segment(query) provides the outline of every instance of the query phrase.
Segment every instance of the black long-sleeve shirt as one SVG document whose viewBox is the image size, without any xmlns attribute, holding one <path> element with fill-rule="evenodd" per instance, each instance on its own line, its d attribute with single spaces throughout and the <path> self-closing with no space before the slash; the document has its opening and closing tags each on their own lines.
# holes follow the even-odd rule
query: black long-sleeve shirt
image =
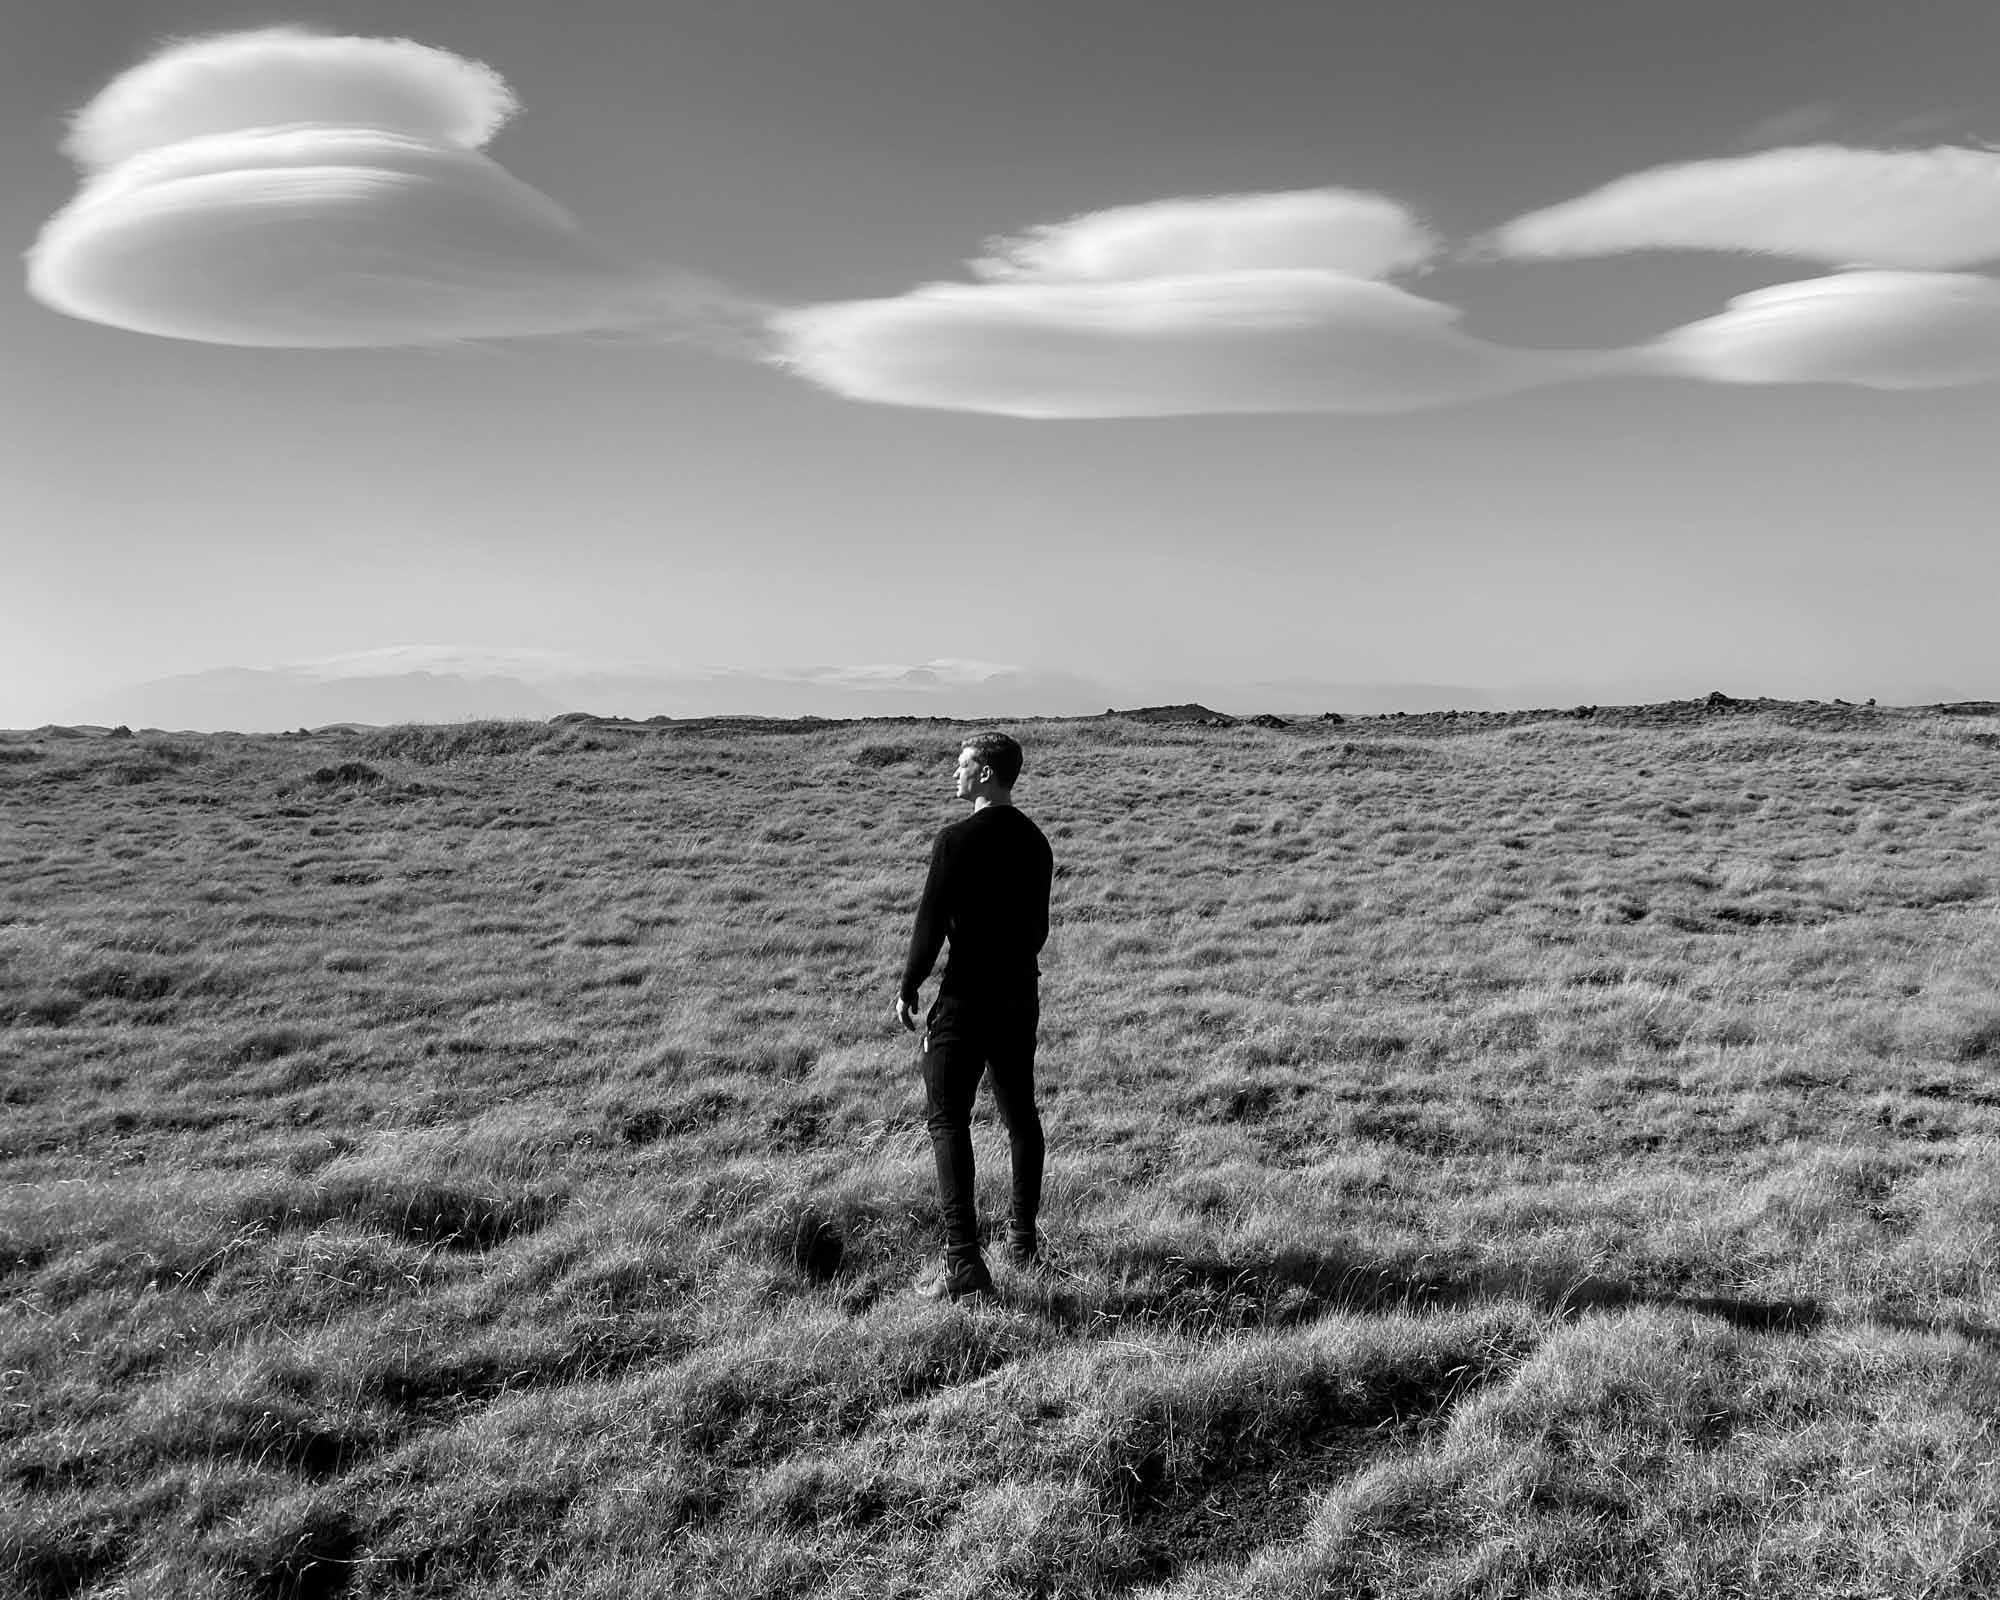
<svg viewBox="0 0 2000 1600">
<path fill-rule="evenodd" d="M 1036 957 L 1048 937 L 1053 855 L 1047 839 L 1032 821 L 1013 806 L 987 806 L 941 830 L 937 836 L 902 978 L 901 997 L 913 1007 L 947 937 L 951 940 L 949 962 L 940 987 L 941 995 L 972 996 L 1010 995 L 1033 989 L 1038 973 Z"/>
</svg>

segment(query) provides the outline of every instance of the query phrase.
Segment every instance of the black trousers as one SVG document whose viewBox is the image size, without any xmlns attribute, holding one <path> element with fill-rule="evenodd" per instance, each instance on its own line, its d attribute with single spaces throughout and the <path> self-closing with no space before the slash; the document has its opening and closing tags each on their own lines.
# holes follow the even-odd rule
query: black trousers
<svg viewBox="0 0 2000 1600">
<path fill-rule="evenodd" d="M 927 1016 L 921 1056 L 927 1095 L 927 1123 L 935 1160 L 939 1198 L 945 1224 L 947 1261 L 956 1268 L 980 1260 L 974 1190 L 974 1157 L 969 1124 L 981 1075 L 989 1078 L 993 1099 L 1009 1135 L 1012 1173 L 1011 1226 L 1032 1232 L 1040 1204 L 1045 1143 L 1034 1091 L 1034 1064 L 1039 1008 L 1036 994 L 1000 997 L 940 995 Z"/>
</svg>

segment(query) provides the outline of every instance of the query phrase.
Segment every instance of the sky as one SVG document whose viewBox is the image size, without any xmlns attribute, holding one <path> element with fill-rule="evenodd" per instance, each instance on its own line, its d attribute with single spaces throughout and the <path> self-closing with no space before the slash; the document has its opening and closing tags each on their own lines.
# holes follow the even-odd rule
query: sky
<svg viewBox="0 0 2000 1600">
<path fill-rule="evenodd" d="M 1999 257 L 2000 11 L 1984 3 L 1828 8 L 1818 0 L 1230 5 L 1164 0 L 563 1 L 329 0 L 296 10 L 218 0 L 48 6 L 5 0 L 0 207 L 24 271 L 0 308 L 0 727 L 69 719 L 128 685 L 216 668 L 470 655 L 762 674 L 970 661 L 1145 699 L 1208 684 L 1218 705 L 1279 685 L 1443 683 L 1539 703 L 1730 693 L 1901 701 L 2000 697 L 1992 428 L 2000 410 L 2000 316 L 1978 271 Z M 71 117 L 168 42 L 279 26 L 433 46 L 417 108 L 342 78 L 330 112 L 250 48 L 228 58 L 252 90 L 179 89 L 214 125 L 184 126 L 136 92 L 90 121 Z M 378 238 L 314 232 L 331 201 L 301 187 L 265 233 L 245 231 L 237 166 L 331 167 L 400 175 L 339 202 Z M 332 252 L 421 248 L 422 268 L 384 268 L 365 302 L 313 278 Z M 497 130 L 431 129 L 433 100 L 478 122 L 499 92 L 456 57 L 503 77 L 519 107 Z M 253 163 L 239 134 L 283 122 L 344 128 L 259 136 Z M 196 153 L 231 170 L 172 189 Z M 354 81 L 404 67 L 360 54 Z"/>
</svg>

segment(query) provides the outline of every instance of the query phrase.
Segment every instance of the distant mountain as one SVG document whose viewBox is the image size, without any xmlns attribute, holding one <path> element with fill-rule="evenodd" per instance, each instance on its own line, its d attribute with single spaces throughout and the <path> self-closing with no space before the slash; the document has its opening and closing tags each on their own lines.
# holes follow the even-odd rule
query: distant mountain
<svg viewBox="0 0 2000 1600">
<path fill-rule="evenodd" d="M 1267 711 L 1297 718 L 1334 710 L 1348 716 L 1448 710 L 1499 710 L 1638 703 L 1693 697 L 1718 688 L 1737 696 L 1774 692 L 1762 685 L 1687 681 L 1575 683 L 1545 682 L 1503 690 L 1423 683 L 1342 683 L 1305 679 L 1094 678 L 985 661 L 941 659 L 921 663 L 802 667 L 761 672 L 605 661 L 545 650 L 419 644 L 262 668 L 231 666 L 147 681 L 61 709 L 45 720 L 207 731 L 274 732 L 305 726 L 547 718 L 570 711 L 635 718 L 746 715 L 793 717 L 938 716 L 964 720 L 1096 715 L 1108 709 L 1194 702 L 1240 718 Z M 1858 700 L 1879 692 L 1887 704 L 1967 697 L 1939 692 L 1919 698 L 1869 686 L 1829 685 L 1818 692 Z"/>
<path fill-rule="evenodd" d="M 90 721 L 186 730 L 268 732 L 339 722 L 375 724 L 460 721 L 487 718 L 545 718 L 567 708 L 518 679 L 418 672 L 389 677 L 323 681 L 286 671 L 227 667 L 150 681 L 99 697 L 85 709 Z"/>
<path fill-rule="evenodd" d="M 958 718 L 1090 714 L 1106 709 L 1108 690 L 1090 680 L 991 663 L 940 661 L 911 665 L 804 668 L 781 672 L 649 669 L 597 663 L 542 652 L 456 651 L 444 647 L 409 648 L 266 668 L 225 667 L 153 680 L 95 697 L 61 720 L 206 731 L 269 732 L 339 723 L 386 724 L 490 719 L 545 719 L 571 710 L 626 717 L 736 715 L 855 717 L 932 715 Z"/>
</svg>

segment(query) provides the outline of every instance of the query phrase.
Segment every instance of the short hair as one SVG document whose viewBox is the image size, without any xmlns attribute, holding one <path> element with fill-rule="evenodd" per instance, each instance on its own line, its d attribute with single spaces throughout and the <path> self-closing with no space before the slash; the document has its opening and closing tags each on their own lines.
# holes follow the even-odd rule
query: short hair
<svg viewBox="0 0 2000 1600">
<path fill-rule="evenodd" d="M 990 768 L 996 781 L 1003 787 L 1011 788 L 1016 781 L 1023 766 L 1024 757 L 1020 745 L 1011 737 L 1001 732 L 989 731 L 972 735 L 965 740 L 963 748 L 972 750 L 980 763 Z"/>
</svg>

